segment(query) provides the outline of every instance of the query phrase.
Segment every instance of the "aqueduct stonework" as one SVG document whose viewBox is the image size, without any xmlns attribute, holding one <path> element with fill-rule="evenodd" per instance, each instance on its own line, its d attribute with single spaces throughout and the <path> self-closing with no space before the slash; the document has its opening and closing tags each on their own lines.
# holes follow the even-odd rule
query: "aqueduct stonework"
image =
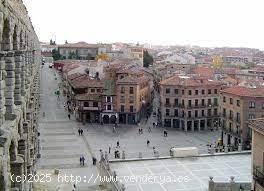
<svg viewBox="0 0 264 191">
<path fill-rule="evenodd" d="M 32 184 L 12 181 L 17 176 L 32 174 L 35 172 L 35 164 L 38 157 L 39 146 L 38 137 L 38 121 L 39 99 L 39 67 L 41 62 L 39 41 L 31 22 L 28 16 L 26 8 L 23 4 L 22 0 L 0 0 L 0 40 L 1 44 L 0 49 L 0 191 L 18 190 L 27 191 L 32 189 Z M 11 174 L 14 177 L 11 179 Z"/>
</svg>

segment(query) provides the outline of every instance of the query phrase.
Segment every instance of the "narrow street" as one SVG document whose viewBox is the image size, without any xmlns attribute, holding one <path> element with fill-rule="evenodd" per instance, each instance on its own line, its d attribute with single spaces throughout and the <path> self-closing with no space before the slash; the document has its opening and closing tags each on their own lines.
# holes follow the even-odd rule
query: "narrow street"
<svg viewBox="0 0 264 191">
<path fill-rule="evenodd" d="M 40 142 L 41 152 L 40 150 L 41 157 L 38 163 L 38 167 L 39 173 L 49 173 L 54 174 L 54 169 L 58 169 L 63 176 L 64 174 L 83 177 L 83 180 L 92 176 L 97 176 L 98 172 L 96 166 L 92 166 L 92 154 L 88 143 L 83 136 L 78 136 L 78 124 L 75 120 L 74 116 L 72 115 L 70 121 L 68 118 L 68 114 L 64 107 L 64 99 L 62 96 L 58 99 L 54 92 L 58 90 L 60 81 L 58 74 L 56 74 L 54 69 L 50 69 L 46 64 L 41 71 L 41 98 L 40 103 L 41 105 L 39 129 L 40 133 Z M 88 186 L 91 186 L 90 190 L 99 190 L 98 186 L 98 181 L 93 181 L 93 180 L 88 183 L 84 181 L 81 183 L 77 184 L 77 190 L 83 190 L 87 191 L 89 190 Z M 81 167 L 79 157 L 84 155 L 85 161 L 85 165 Z M 55 180 L 57 176 L 53 176 L 53 180 L 55 185 L 51 184 L 47 184 L 47 186 L 53 186 L 57 185 Z M 70 188 L 73 184 L 66 184 Z M 55 80 L 55 74 L 57 78 Z"/>
</svg>

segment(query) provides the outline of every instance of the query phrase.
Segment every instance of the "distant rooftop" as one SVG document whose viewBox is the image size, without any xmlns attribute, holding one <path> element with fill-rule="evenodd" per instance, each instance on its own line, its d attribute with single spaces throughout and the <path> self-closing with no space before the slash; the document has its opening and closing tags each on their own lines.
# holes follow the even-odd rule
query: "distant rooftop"
<svg viewBox="0 0 264 191">
<path fill-rule="evenodd" d="M 96 44 L 89 44 L 85 42 L 79 42 L 75 43 L 66 43 L 68 44 L 59 45 L 59 48 L 98 48 L 98 45 Z"/>
<path fill-rule="evenodd" d="M 260 87 L 254 88 L 255 87 L 251 88 L 242 86 L 237 86 L 233 87 L 227 88 L 221 91 L 222 93 L 226 93 L 235 95 L 243 97 L 260 97 L 264 98 L 264 88 Z"/>
</svg>

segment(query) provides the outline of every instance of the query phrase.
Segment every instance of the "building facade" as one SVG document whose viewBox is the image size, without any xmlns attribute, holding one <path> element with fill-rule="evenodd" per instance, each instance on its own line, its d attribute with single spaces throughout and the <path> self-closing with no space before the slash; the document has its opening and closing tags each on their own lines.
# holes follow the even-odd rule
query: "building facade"
<svg viewBox="0 0 264 191">
<path fill-rule="evenodd" d="M 222 134 L 222 138 L 224 145 L 229 145 L 233 146 L 235 150 L 238 149 L 238 145 L 241 143 L 244 149 L 250 149 L 251 147 L 250 145 L 252 136 L 252 132 L 248 125 L 249 120 L 257 118 L 264 117 L 264 88 L 253 88 L 238 86 L 227 88 L 221 91 L 221 108 L 220 106 L 221 114 Z"/>
<path fill-rule="evenodd" d="M 219 95 L 221 87 L 221 83 L 203 78 L 182 76 L 174 76 L 160 82 L 161 108 L 162 126 L 167 127 L 171 127 L 180 129 L 186 131 L 197 131 L 211 129 L 218 125 L 219 121 L 219 112 L 218 108 L 219 104 Z"/>
<path fill-rule="evenodd" d="M 252 130 L 252 157 L 253 163 L 252 161 L 253 177 L 252 190 L 257 191 L 263 191 L 264 189 L 264 118 L 259 119 L 250 121 L 249 125 Z"/>
<path fill-rule="evenodd" d="M 41 63 L 41 52 L 38 38 L 35 32 L 29 17 L 28 17 L 26 8 L 23 4 L 22 0 L 6 0 L 0 2 L 0 40 L 1 44 L 0 61 L 0 191 L 18 190 L 27 191 L 32 189 L 32 183 L 11 181 L 10 176 L 13 175 L 13 178 L 24 175 L 33 174 L 35 171 L 35 165 L 39 155 L 38 128 L 39 91 L 39 67 Z"/>
</svg>

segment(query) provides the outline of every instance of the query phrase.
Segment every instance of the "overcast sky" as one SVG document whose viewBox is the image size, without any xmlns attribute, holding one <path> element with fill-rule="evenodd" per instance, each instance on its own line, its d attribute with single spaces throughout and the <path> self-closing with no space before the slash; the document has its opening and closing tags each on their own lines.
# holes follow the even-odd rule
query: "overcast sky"
<svg viewBox="0 0 264 191">
<path fill-rule="evenodd" d="M 68 42 L 84 41 L 92 43 L 99 42 L 136 42 L 156 44 L 169 44 L 211 46 L 240 46 L 264 49 L 264 1 L 262 0 L 23 0 L 27 7 L 36 31 L 41 41 L 48 41 L 52 38 L 61 43 L 68 39 Z"/>
</svg>

